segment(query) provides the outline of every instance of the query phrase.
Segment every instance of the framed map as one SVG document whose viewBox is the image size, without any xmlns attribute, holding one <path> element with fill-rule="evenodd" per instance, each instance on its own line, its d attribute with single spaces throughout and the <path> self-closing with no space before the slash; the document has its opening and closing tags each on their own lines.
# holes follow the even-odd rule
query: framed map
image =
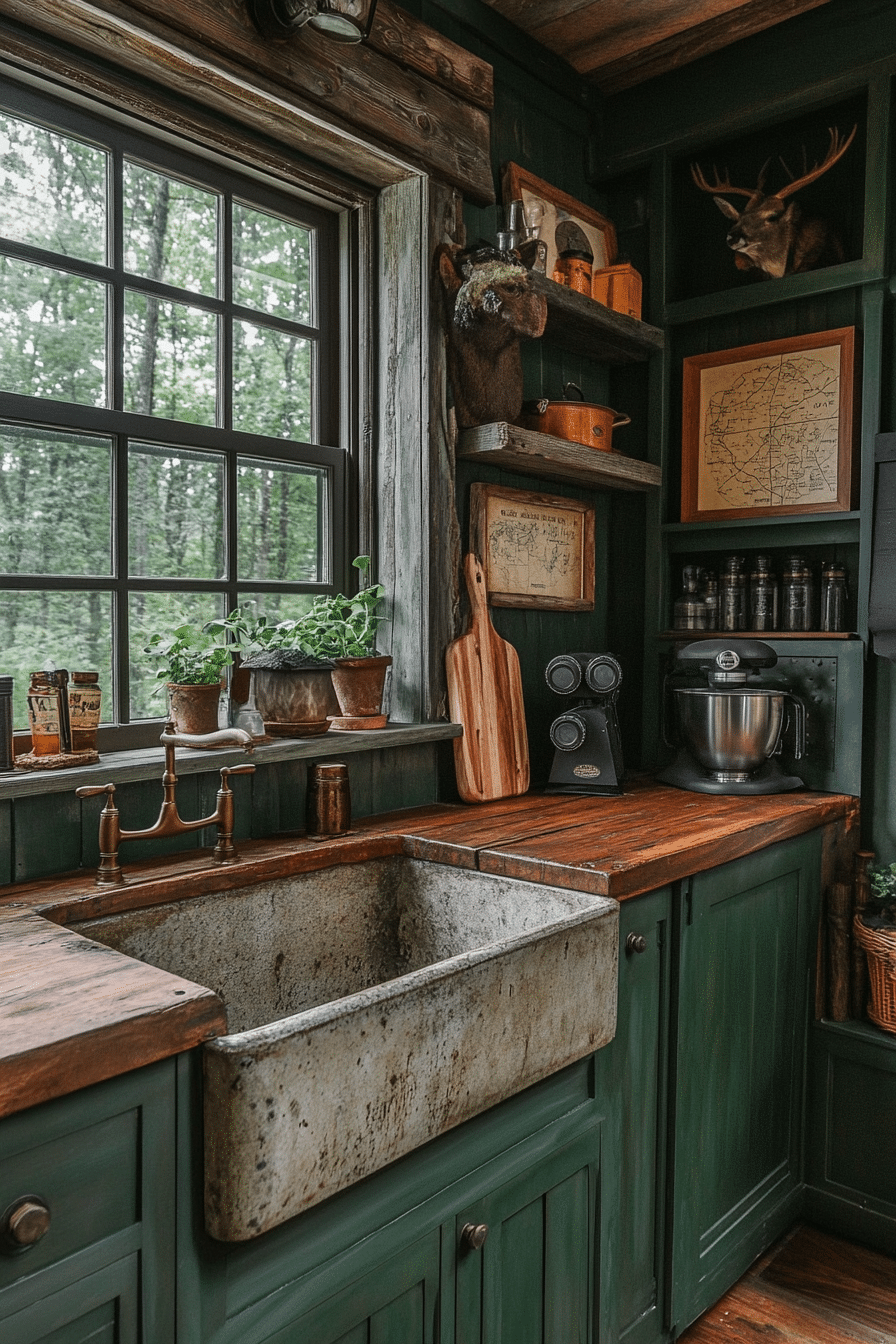
<svg viewBox="0 0 896 1344">
<path fill-rule="evenodd" d="M 580 611 L 594 609 L 595 555 L 595 508 L 577 500 L 476 482 L 471 487 L 471 548 L 482 563 L 490 605 Z"/>
<path fill-rule="evenodd" d="M 769 515 L 848 511 L 851 507 L 853 488 L 852 451 L 855 329 L 850 327 L 685 358 L 683 373 L 683 410 L 681 522 Z"/>
</svg>

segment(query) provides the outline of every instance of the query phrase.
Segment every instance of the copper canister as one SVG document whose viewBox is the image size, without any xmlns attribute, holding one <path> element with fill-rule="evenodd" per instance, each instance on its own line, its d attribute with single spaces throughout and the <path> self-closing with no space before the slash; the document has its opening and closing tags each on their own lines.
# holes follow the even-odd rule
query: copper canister
<svg viewBox="0 0 896 1344">
<path fill-rule="evenodd" d="M 332 838 L 348 833 L 351 825 L 351 809 L 348 767 L 341 763 L 322 763 L 309 766 L 306 801 L 306 829 L 308 837 L 313 839 Z"/>
<path fill-rule="evenodd" d="M 570 249 L 559 254 L 552 277 L 555 281 L 583 294 L 591 296 L 592 282 L 593 258 L 587 253 Z"/>
</svg>

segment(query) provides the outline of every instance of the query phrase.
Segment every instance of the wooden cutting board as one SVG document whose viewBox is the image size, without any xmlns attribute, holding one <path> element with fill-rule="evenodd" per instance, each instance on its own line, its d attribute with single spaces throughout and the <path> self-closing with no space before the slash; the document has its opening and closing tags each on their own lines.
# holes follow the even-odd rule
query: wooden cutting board
<svg viewBox="0 0 896 1344">
<path fill-rule="evenodd" d="M 470 630 L 450 644 L 446 653 L 446 668 L 451 719 L 463 725 L 464 735 L 453 742 L 458 791 L 465 802 L 480 802 L 521 794 L 529 788 L 529 758 L 519 660 L 516 650 L 494 631 L 487 606 L 487 592 L 482 567 L 472 552 L 464 559 L 464 570 L 471 606 Z"/>
</svg>

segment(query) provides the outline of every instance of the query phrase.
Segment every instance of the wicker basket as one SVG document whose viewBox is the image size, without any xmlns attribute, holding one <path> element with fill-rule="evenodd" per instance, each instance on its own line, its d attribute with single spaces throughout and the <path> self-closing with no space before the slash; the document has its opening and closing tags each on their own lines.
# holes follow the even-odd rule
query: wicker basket
<svg viewBox="0 0 896 1344">
<path fill-rule="evenodd" d="M 868 1010 L 870 1020 L 886 1031 L 896 1033 L 896 931 L 868 929 L 857 915 L 854 920 L 854 935 L 867 954 L 871 994 L 871 1003 Z"/>
</svg>

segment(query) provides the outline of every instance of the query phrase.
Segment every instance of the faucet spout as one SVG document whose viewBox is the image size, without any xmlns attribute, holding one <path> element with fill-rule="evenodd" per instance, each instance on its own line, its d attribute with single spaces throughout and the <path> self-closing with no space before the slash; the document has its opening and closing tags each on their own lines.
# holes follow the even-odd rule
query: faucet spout
<svg viewBox="0 0 896 1344">
<path fill-rule="evenodd" d="M 139 830 L 125 830 L 120 825 L 119 813 L 115 805 L 115 785 L 85 786 L 74 790 L 80 799 L 105 793 L 107 801 L 100 815 L 99 843 L 101 859 L 96 876 L 97 885 L 122 885 L 124 880 L 118 861 L 118 849 L 124 841 L 176 835 L 217 825 L 218 839 L 212 858 L 218 863 L 233 863 L 239 858 L 232 842 L 234 824 L 233 794 L 228 779 L 233 774 L 254 773 L 255 766 L 251 764 L 220 768 L 221 786 L 218 792 L 216 811 L 207 817 L 186 821 L 179 816 L 176 800 L 175 746 L 208 747 L 229 745 L 240 746 L 249 754 L 256 745 L 251 735 L 243 730 L 232 728 L 201 735 L 179 734 L 170 720 L 159 738 L 165 748 L 165 768 L 162 776 L 163 800 L 157 820 L 151 827 Z"/>
</svg>

